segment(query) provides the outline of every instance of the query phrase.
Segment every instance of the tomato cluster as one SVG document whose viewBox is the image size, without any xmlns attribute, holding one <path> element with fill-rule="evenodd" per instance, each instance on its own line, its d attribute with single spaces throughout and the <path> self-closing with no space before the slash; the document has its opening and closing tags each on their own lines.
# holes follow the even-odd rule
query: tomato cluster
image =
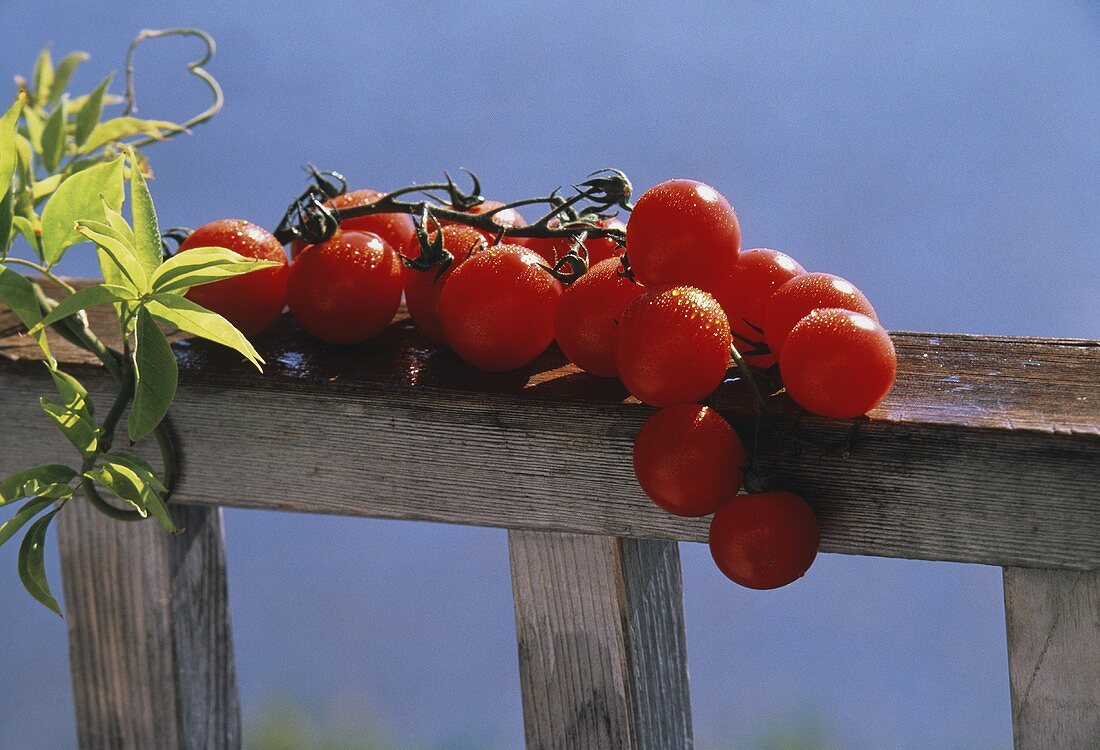
<svg viewBox="0 0 1100 750">
<path fill-rule="evenodd" d="M 579 226 L 625 229 L 626 248 L 612 238 L 576 236 L 516 239 L 450 218 L 419 227 L 406 213 L 379 213 L 345 220 L 331 238 L 316 245 L 292 244 L 292 263 L 276 269 L 193 289 L 190 295 L 253 334 L 277 319 L 284 302 L 303 329 L 321 340 L 337 344 L 359 343 L 376 335 L 391 322 L 404 295 L 411 320 L 427 337 L 447 345 L 470 365 L 494 372 L 527 366 L 556 341 L 565 356 L 592 376 L 617 377 L 635 398 L 657 408 L 636 437 L 633 460 L 638 483 L 655 504 L 671 514 L 692 517 L 711 516 L 710 547 L 718 568 L 732 580 L 752 588 L 776 588 L 803 576 L 818 551 L 818 521 L 809 504 L 791 492 L 741 491 L 750 458 L 733 427 L 704 401 L 724 382 L 734 350 L 745 367 L 776 368 L 791 400 L 814 414 L 843 419 L 858 417 L 877 405 L 891 389 L 897 364 L 893 345 L 867 298 L 848 281 L 826 273 L 809 273 L 789 255 L 765 247 L 741 251 L 741 229 L 734 209 L 714 187 L 679 178 L 659 184 L 642 194 L 625 225 L 605 215 L 587 219 Z M 248 222 L 216 222 L 199 230 L 180 248 L 218 244 L 254 257 L 286 259 L 276 238 Z M 485 200 L 464 212 L 491 215 L 500 227 L 527 226 L 516 209 Z M 578 278 L 563 278 L 556 267 L 564 256 L 579 249 L 591 266 Z M 363 189 L 328 200 L 337 209 L 371 204 L 383 194 Z"/>
</svg>

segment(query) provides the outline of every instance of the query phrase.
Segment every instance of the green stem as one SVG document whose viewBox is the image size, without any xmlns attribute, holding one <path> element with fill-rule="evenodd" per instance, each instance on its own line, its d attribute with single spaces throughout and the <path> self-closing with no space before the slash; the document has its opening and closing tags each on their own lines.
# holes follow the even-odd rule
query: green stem
<svg viewBox="0 0 1100 750">
<path fill-rule="evenodd" d="M 27 260 L 8 256 L 4 260 L 5 263 L 21 265 L 33 269 L 63 288 L 70 294 L 75 293 L 76 289 L 60 277 L 55 274 L 49 267 Z"/>
<path fill-rule="evenodd" d="M 749 386 L 758 414 L 758 418 L 761 415 L 769 415 L 767 404 L 757 384 L 754 376 L 749 366 L 740 353 L 735 345 L 731 344 L 730 348 L 731 356 L 742 376 Z"/>
<path fill-rule="evenodd" d="M 115 400 L 102 425 L 98 453 L 109 451 L 113 442 L 115 431 L 123 413 L 133 396 L 133 376 L 128 368 L 123 381 L 120 384 L 120 388 Z"/>
</svg>

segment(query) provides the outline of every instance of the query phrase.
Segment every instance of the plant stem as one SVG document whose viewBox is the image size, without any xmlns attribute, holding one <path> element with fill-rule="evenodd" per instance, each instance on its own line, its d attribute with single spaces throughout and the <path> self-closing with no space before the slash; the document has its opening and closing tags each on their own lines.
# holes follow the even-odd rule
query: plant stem
<svg viewBox="0 0 1100 750">
<path fill-rule="evenodd" d="M 593 204 L 583 212 L 598 214 L 616 207 L 631 208 L 628 202 L 632 189 L 629 181 L 623 173 L 613 170 L 610 177 L 594 177 L 574 187 L 576 194 L 566 199 L 554 192 L 550 195 L 520 200 L 477 214 L 461 210 L 452 205 L 443 205 L 426 200 L 402 202 L 399 197 L 415 192 L 449 191 L 454 197 L 456 190 L 453 182 L 407 186 L 390 192 L 367 204 L 342 208 L 323 206 L 314 189 L 310 189 L 293 203 L 273 234 L 283 245 L 297 238 L 313 243 L 330 239 L 341 222 L 347 219 L 382 213 L 403 213 L 421 217 L 427 208 L 439 220 L 467 225 L 481 230 L 492 236 L 519 238 L 570 238 L 582 231 L 587 231 L 590 238 L 611 238 L 623 246 L 626 242 L 625 231 L 614 227 L 603 227 L 595 222 L 572 218 L 573 207 L 585 200 Z M 537 221 L 525 226 L 504 226 L 495 222 L 495 216 L 506 209 L 544 203 L 550 208 Z M 318 220 L 322 226 L 304 229 L 303 225 L 311 218 Z M 549 223 L 564 214 L 568 220 L 555 226 Z"/>
<path fill-rule="evenodd" d="M 57 275 L 47 266 L 23 259 L 10 256 L 4 259 L 5 263 L 15 264 L 24 266 L 33 269 L 63 288 L 70 294 L 75 293 L 75 288 Z"/>
<path fill-rule="evenodd" d="M 205 45 L 205 52 L 199 59 L 188 64 L 188 71 L 203 81 L 210 90 L 214 100 L 210 107 L 180 125 L 185 130 L 210 120 L 219 112 L 224 103 L 224 95 L 218 82 L 203 66 L 211 60 L 216 50 L 215 40 L 203 31 L 193 28 L 173 28 L 159 30 L 142 30 L 130 43 L 126 58 L 126 103 L 125 114 L 129 115 L 137 111 L 134 81 L 134 56 L 137 48 L 142 41 L 170 36 L 191 36 L 199 38 Z M 163 138 L 148 137 L 127 143 L 136 148 L 171 137 L 179 131 L 172 131 Z"/>
</svg>

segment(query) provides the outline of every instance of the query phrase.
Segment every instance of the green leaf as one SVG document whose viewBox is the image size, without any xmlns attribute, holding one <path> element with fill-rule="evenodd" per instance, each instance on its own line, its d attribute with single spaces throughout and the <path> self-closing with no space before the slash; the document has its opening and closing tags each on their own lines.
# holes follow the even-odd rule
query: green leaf
<svg viewBox="0 0 1100 750">
<path fill-rule="evenodd" d="M 94 105 L 93 98 L 96 94 L 95 90 L 92 93 L 76 96 L 70 102 L 69 110 L 71 115 L 76 116 L 87 106 Z M 125 101 L 124 97 L 105 93 L 100 100 L 100 107 L 117 104 L 121 103 Z M 96 122 L 92 123 L 88 130 L 89 133 L 99 119 L 97 115 Z M 113 73 L 109 80 L 113 79 Z"/>
<path fill-rule="evenodd" d="M 162 251 L 161 240 L 155 208 L 144 177 L 138 165 L 134 149 L 130 148 L 128 152 L 130 157 L 131 210 L 135 250 L 147 274 L 152 274 L 162 262 Z"/>
<path fill-rule="evenodd" d="M 31 184 L 33 181 L 31 176 L 33 173 L 33 147 L 30 141 L 21 134 L 17 133 L 15 137 L 15 147 L 19 163 L 20 177 L 24 185 Z"/>
<path fill-rule="evenodd" d="M 19 157 L 16 142 L 16 125 L 23 108 L 24 99 L 21 95 L 0 119 L 0 255 L 6 254 L 11 240 L 14 212 L 14 195 L 13 178 Z"/>
<path fill-rule="evenodd" d="M 44 398 L 39 400 L 43 411 L 54 420 L 64 435 L 82 455 L 86 457 L 92 454 L 98 446 L 98 437 L 99 427 L 79 410 L 70 408 Z"/>
<path fill-rule="evenodd" d="M 65 152 L 67 112 L 66 102 L 62 101 L 54 110 L 46 122 L 41 138 L 43 164 L 47 172 L 52 173 L 56 171 Z"/>
<path fill-rule="evenodd" d="M 103 116 L 103 97 L 107 97 L 107 89 L 111 84 L 112 76 L 108 76 L 88 96 L 88 100 L 83 103 L 76 115 L 76 130 L 74 134 L 78 148 L 88 142 L 88 137 L 99 123 L 99 119 Z"/>
<path fill-rule="evenodd" d="M 48 497 L 37 497 L 24 504 L 10 519 L 0 525 L 0 547 L 6 542 L 24 525 L 33 517 L 52 504 L 54 500 Z"/>
<path fill-rule="evenodd" d="M 26 498 L 44 497 L 57 499 L 66 496 L 65 489 L 72 490 L 69 483 L 79 475 L 71 467 L 59 464 L 47 464 L 19 471 L 7 477 L 0 485 L 0 506 L 10 504 Z"/>
<path fill-rule="evenodd" d="M 31 107 L 25 107 L 23 114 L 23 119 L 26 126 L 26 130 L 27 136 L 34 152 L 40 153 L 42 149 L 42 135 L 45 124 L 41 114 Z"/>
<path fill-rule="evenodd" d="M 176 528 L 158 488 L 163 486 L 155 476 L 138 465 L 128 455 L 122 460 L 118 460 L 119 454 L 106 454 L 113 457 L 105 461 L 84 475 L 128 504 L 145 517 L 151 512 L 168 532 L 175 532 Z"/>
<path fill-rule="evenodd" d="M 154 292 L 182 292 L 191 287 L 204 284 L 266 268 L 280 266 L 277 262 L 261 260 L 240 255 L 229 249 L 220 247 L 198 247 L 181 252 L 164 262 L 152 276 L 151 285 Z"/>
<path fill-rule="evenodd" d="M 135 387 L 134 398 L 128 421 L 129 439 L 135 442 L 146 436 L 158 426 L 167 413 L 175 394 L 178 378 L 178 369 L 175 356 L 165 336 L 152 316 L 145 308 L 140 308 L 137 315 L 135 361 Z"/>
<path fill-rule="evenodd" d="M 121 214 L 113 209 L 104 200 L 104 212 L 106 219 L 106 223 L 131 247 L 135 246 L 136 239 L 133 230 Z"/>
<path fill-rule="evenodd" d="M 148 461 L 134 454 L 120 451 L 112 451 L 101 455 L 102 460 L 121 464 L 128 467 L 136 472 L 148 483 L 161 493 L 167 493 L 167 488 L 161 480 L 154 469 Z"/>
<path fill-rule="evenodd" d="M 46 533 L 50 523 L 60 509 L 56 509 L 38 520 L 31 526 L 23 540 L 18 557 L 18 569 L 20 578 L 28 592 L 36 599 L 61 617 L 61 613 L 58 603 L 51 593 L 45 572 L 44 558 Z"/>
<path fill-rule="evenodd" d="M 35 181 L 32 188 L 32 200 L 36 202 L 50 195 L 58 188 L 65 177 L 65 174 L 58 173 L 50 176 L 42 180 Z"/>
<path fill-rule="evenodd" d="M 36 105 L 40 107 L 47 101 L 54 77 L 54 68 L 50 49 L 48 45 L 41 50 L 34 66 L 32 76 L 32 89 L 36 101 Z"/>
<path fill-rule="evenodd" d="M 149 292 L 149 280 L 144 268 L 137 256 L 134 248 L 126 236 L 118 232 L 109 225 L 101 222 L 83 221 L 77 223 L 77 232 L 93 241 L 106 254 L 116 270 L 120 274 L 119 285 L 127 287 L 140 294 Z M 105 279 L 109 277 L 106 264 L 103 269 Z"/>
<path fill-rule="evenodd" d="M 46 204 L 42 214 L 42 242 L 45 261 L 50 265 L 57 264 L 68 247 L 85 239 L 75 228 L 76 221 L 98 220 L 104 218 L 101 197 L 117 209 L 123 202 L 123 160 L 121 156 L 110 162 L 90 167 L 65 179 Z"/>
<path fill-rule="evenodd" d="M 32 249 L 38 250 L 38 237 L 35 231 L 35 227 L 31 220 L 21 216 L 14 216 L 14 227 L 19 233 L 23 235 Z"/>
<path fill-rule="evenodd" d="M 125 287 L 108 284 L 100 284 L 82 288 L 65 298 L 29 332 L 36 334 L 42 329 L 87 308 L 122 301 L 134 301 L 138 296 L 131 290 Z"/>
<path fill-rule="evenodd" d="M 13 176 L 18 158 L 18 150 L 16 144 L 17 131 L 16 126 L 21 113 L 23 109 L 24 97 L 20 95 L 0 119 L 0 189 L 10 190 Z"/>
<path fill-rule="evenodd" d="M 112 482 L 118 490 L 107 485 L 109 489 L 141 512 L 150 512 L 167 531 L 175 532 L 176 528 L 163 497 L 167 491 L 164 485 L 148 463 L 135 455 L 121 452 L 111 452 L 102 455 L 103 464 L 98 468 L 105 469 L 105 480 Z M 119 491 L 127 492 L 131 495 L 132 501 L 119 495 Z"/>
<path fill-rule="evenodd" d="M 180 132 L 186 129 L 172 122 L 153 120 L 145 120 L 128 116 L 123 116 L 105 121 L 95 126 L 80 149 L 78 153 L 87 154 L 104 145 L 133 135 L 144 135 L 159 139 L 163 139 L 169 133 Z"/>
<path fill-rule="evenodd" d="M 100 486 L 105 488 L 139 512 L 143 518 L 147 517 L 148 511 L 146 506 L 145 493 L 151 489 L 141 481 L 136 472 L 129 468 L 113 462 L 106 462 L 86 472 L 84 476 Z"/>
<path fill-rule="evenodd" d="M 13 191 L 9 189 L 0 200 L 0 259 L 6 257 L 15 235 L 13 230 L 15 218 L 14 209 L 14 195 Z"/>
<path fill-rule="evenodd" d="M 77 67 L 89 59 L 89 54 L 77 51 L 66 55 L 56 67 L 54 78 L 49 91 L 48 100 L 50 104 L 56 104 L 65 92 Z"/>
<path fill-rule="evenodd" d="M 155 295 L 147 302 L 146 308 L 155 318 L 169 325 L 233 349 L 239 352 L 261 372 L 263 360 L 246 337 L 227 320 L 218 314 L 206 309 L 184 297 L 169 293 Z"/>
<path fill-rule="evenodd" d="M 28 329 L 32 328 L 38 324 L 42 317 L 32 281 L 4 265 L 0 265 L 0 301 L 8 306 Z M 50 362 L 54 362 L 44 331 L 35 335 L 35 338 Z"/>
<path fill-rule="evenodd" d="M 94 408 L 89 398 L 86 388 L 73 376 L 54 367 L 47 367 L 62 399 L 62 403 L 65 407 L 78 413 L 90 420 L 94 420 Z"/>
</svg>

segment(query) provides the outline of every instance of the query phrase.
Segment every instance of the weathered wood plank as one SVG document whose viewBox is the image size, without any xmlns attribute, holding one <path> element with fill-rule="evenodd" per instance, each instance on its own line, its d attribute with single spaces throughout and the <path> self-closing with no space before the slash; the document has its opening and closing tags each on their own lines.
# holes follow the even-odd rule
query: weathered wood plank
<svg viewBox="0 0 1100 750">
<path fill-rule="evenodd" d="M 674 542 L 552 533 L 512 531 L 509 541 L 527 747 L 532 750 L 628 748 L 642 750 L 669 750 L 692 747 L 681 575 L 678 550 Z"/>
<path fill-rule="evenodd" d="M 157 748 L 161 750 L 198 750 L 202 748 L 240 748 L 241 742 L 240 715 L 232 650 L 220 508 L 174 507 L 174 517 L 186 533 L 169 537 L 155 522 L 124 524 L 106 518 L 79 499 L 70 503 L 58 517 L 78 737 L 81 748 Z"/>
<path fill-rule="evenodd" d="M 177 501 L 646 538 L 705 541 L 706 521 L 673 519 L 646 502 L 634 482 L 629 459 L 633 435 L 651 410 L 631 400 L 617 383 L 580 374 L 552 350 L 527 369 L 501 375 L 476 371 L 423 339 L 403 319 L 363 347 L 328 347 L 311 342 L 288 319 L 256 342 L 270 364 L 262 378 L 225 351 L 198 341 L 177 343 L 182 378 L 175 415 L 190 465 L 204 470 L 186 474 Z M 764 433 L 758 449 L 763 469 L 806 496 L 819 512 L 825 551 L 1035 567 L 1090 569 L 1100 568 L 1100 347 L 1094 342 L 976 337 L 895 333 L 900 359 L 898 385 L 883 405 L 858 424 L 808 417 L 777 395 L 772 402 L 809 440 L 833 444 L 858 427 L 848 455 L 822 455 Z M 63 445 L 30 397 L 49 390 L 25 337 L 0 338 L 0 410 L 19 430 L 0 429 L 0 473 L 48 458 L 51 447 Z M 722 387 L 713 402 L 747 436 L 752 434 L 752 408 L 740 383 Z M 84 376 L 95 377 L 85 354 L 59 343 L 58 355 Z M 225 486 L 248 487 L 248 493 L 225 493 Z M 234 461 L 225 460 L 226 446 L 233 446 Z"/>
<path fill-rule="evenodd" d="M 1019 750 L 1074 750 L 1100 747 L 1100 571 L 1078 572 L 1007 568 L 1003 572 L 1015 747 Z"/>
<path fill-rule="evenodd" d="M 634 482 L 630 457 L 633 437 L 650 410 L 638 405 L 375 387 L 324 387 L 256 378 L 248 390 L 227 381 L 183 379 L 173 412 L 188 466 L 203 470 L 184 472 L 176 502 L 418 520 L 632 537 L 706 541 L 707 520 L 671 518 L 647 501 Z M 1000 434 L 995 442 L 984 429 L 933 431 L 872 420 L 862 426 L 848 458 L 802 452 L 766 436 L 759 448 L 765 470 L 804 494 L 820 513 L 824 551 L 1034 567 L 1092 569 L 1100 566 L 1100 441 L 1069 435 Z M 38 369 L 5 374 L 0 409 L 19 429 L 0 428 L 0 473 L 71 455 L 71 450 L 37 408 L 36 398 L 53 387 Z M 821 423 L 805 433 L 822 441 L 842 438 L 844 429 Z M 84 371 L 97 394 L 110 383 Z M 733 412 L 734 421 L 747 433 L 750 425 Z"/>
</svg>

